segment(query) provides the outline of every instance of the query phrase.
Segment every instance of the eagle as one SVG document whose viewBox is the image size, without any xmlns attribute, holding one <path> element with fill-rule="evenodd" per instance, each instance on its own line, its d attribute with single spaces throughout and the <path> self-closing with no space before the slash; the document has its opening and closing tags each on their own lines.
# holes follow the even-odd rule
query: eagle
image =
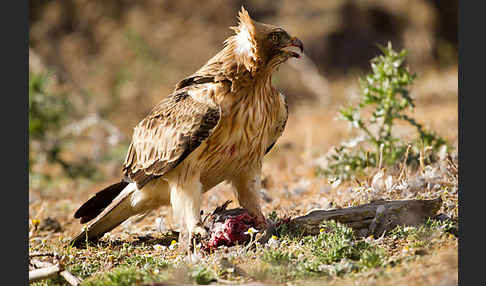
<svg viewBox="0 0 486 286">
<path fill-rule="evenodd" d="M 159 102 L 133 130 L 133 136 L 122 168 L 123 176 L 120 181 L 98 192 L 78 209 L 74 215 L 82 224 L 89 222 L 71 242 L 75 246 L 87 240 L 96 240 L 132 216 L 144 214 L 161 206 L 170 204 L 181 229 L 181 237 L 190 241 L 196 236 L 208 236 L 201 220 L 201 209 L 202 194 L 223 181 L 232 182 L 238 203 L 254 217 L 259 227 L 264 227 L 266 222 L 260 206 L 259 193 L 261 186 L 262 160 L 274 145 L 284 130 L 288 116 L 288 108 L 285 96 L 272 86 L 272 74 L 279 66 L 290 58 L 299 58 L 303 52 L 303 43 L 298 38 L 290 36 L 283 28 L 254 21 L 242 6 L 238 16 L 238 26 L 230 27 L 235 33 L 224 41 L 224 47 L 196 72 L 178 82 L 172 93 Z"/>
</svg>

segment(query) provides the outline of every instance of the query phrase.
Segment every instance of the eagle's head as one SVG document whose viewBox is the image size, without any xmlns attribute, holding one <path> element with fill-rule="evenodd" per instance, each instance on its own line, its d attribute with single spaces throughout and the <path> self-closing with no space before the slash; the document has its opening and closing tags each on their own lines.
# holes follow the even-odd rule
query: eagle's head
<svg viewBox="0 0 486 286">
<path fill-rule="evenodd" d="M 303 44 L 298 38 L 290 36 L 283 28 L 268 24 L 258 22 L 251 19 L 247 11 L 243 7 L 238 15 L 239 25 L 231 28 L 235 31 L 235 35 L 231 36 L 225 43 L 231 47 L 235 57 L 239 65 L 243 65 L 246 69 L 252 73 L 256 72 L 257 70 L 270 71 L 274 69 L 291 57 L 299 58 L 303 52 Z"/>
</svg>

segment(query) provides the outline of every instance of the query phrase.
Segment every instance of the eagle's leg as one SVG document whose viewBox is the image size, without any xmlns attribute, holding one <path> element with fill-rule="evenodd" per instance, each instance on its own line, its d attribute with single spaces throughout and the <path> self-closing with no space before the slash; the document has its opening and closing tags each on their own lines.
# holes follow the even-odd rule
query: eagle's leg
<svg viewBox="0 0 486 286">
<path fill-rule="evenodd" d="M 202 190 L 199 175 L 192 173 L 191 175 L 187 175 L 188 172 L 181 172 L 187 174 L 181 174 L 173 179 L 169 179 L 170 193 L 170 199 L 174 216 L 177 220 L 181 228 L 180 237 L 180 243 L 183 247 L 190 246 L 194 238 L 204 238 L 208 236 L 207 232 L 203 226 L 201 220 L 200 211 L 200 207 L 202 199 Z"/>
<path fill-rule="evenodd" d="M 232 181 L 234 186 L 236 190 L 235 194 L 237 198 L 240 205 L 247 210 L 249 214 L 255 218 L 257 223 L 258 228 L 264 228 L 266 225 L 266 221 L 264 216 L 261 210 L 259 192 L 261 188 L 261 168 L 256 168 L 247 172 L 242 172 L 236 177 Z"/>
</svg>

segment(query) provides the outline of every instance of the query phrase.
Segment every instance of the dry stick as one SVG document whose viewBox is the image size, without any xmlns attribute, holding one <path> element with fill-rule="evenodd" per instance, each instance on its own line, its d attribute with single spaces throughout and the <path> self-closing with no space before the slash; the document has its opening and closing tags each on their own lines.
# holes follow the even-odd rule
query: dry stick
<svg viewBox="0 0 486 286">
<path fill-rule="evenodd" d="M 62 268 L 60 264 L 56 264 L 58 265 L 54 265 L 47 267 L 30 271 L 29 272 L 29 283 L 31 283 L 46 279 L 52 277 L 56 275 L 61 271 L 62 271 Z"/>
<path fill-rule="evenodd" d="M 381 144 L 379 150 L 380 150 L 379 163 L 378 170 L 381 170 L 382 168 L 382 162 L 383 154 L 384 144 Z"/>
<path fill-rule="evenodd" d="M 66 270 L 64 270 L 60 272 L 60 274 L 70 285 L 75 286 L 80 285 L 81 281 L 80 279 L 72 274 L 68 271 Z"/>
<path fill-rule="evenodd" d="M 455 173 L 458 173 L 458 168 L 456 164 L 454 162 L 450 154 L 447 154 L 447 161 L 452 169 Z"/>
<path fill-rule="evenodd" d="M 53 265 L 52 263 L 35 260 L 32 260 L 31 263 L 40 269 L 33 270 L 29 272 L 29 281 L 30 283 L 41 280 L 49 278 L 57 274 L 61 275 L 69 284 L 73 286 L 77 286 L 81 284 L 81 280 L 72 274 L 67 270 L 65 270 L 62 264 L 58 263 L 57 265 Z M 50 275 L 43 277 L 35 278 L 35 281 L 31 281 L 31 273 L 35 271 L 39 271 L 41 270 L 42 270 Z M 33 253 L 29 255 L 29 257 L 40 256 L 52 256 L 57 257 L 57 254 L 47 253 L 42 253 Z M 50 268 L 52 272 L 55 269 L 54 266 L 58 266 L 59 270 L 53 273 L 48 272 Z"/>
<path fill-rule="evenodd" d="M 53 257 L 58 258 L 58 255 L 54 253 L 44 252 L 33 252 L 29 254 L 29 258 L 33 257 L 42 256 L 49 256 Z"/>
<path fill-rule="evenodd" d="M 424 164 L 424 148 L 421 148 L 419 151 L 419 155 L 420 171 L 422 175 L 425 169 Z"/>
<path fill-rule="evenodd" d="M 400 174 L 397 180 L 397 184 L 401 180 L 403 175 L 405 174 L 407 164 L 406 166 L 406 163 L 408 158 L 409 152 L 409 151 L 411 148 L 411 144 L 408 144 L 407 147 L 404 160 L 402 163 L 402 167 L 400 173 Z"/>
</svg>

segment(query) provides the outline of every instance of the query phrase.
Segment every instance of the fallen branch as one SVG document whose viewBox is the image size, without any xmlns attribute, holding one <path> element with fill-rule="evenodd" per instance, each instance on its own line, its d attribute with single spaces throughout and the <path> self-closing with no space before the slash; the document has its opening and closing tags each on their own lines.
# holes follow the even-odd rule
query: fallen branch
<svg viewBox="0 0 486 286">
<path fill-rule="evenodd" d="M 37 260 L 32 260 L 31 264 L 40 269 L 29 271 L 29 283 L 37 282 L 38 281 L 53 277 L 57 275 L 61 275 L 70 285 L 75 286 L 80 286 L 81 280 L 72 274 L 67 270 L 66 271 L 61 263 L 54 264 Z M 56 256 L 55 254 L 47 253 L 33 253 L 29 255 L 30 257 L 39 256 Z"/>
<path fill-rule="evenodd" d="M 62 271 L 62 268 L 60 264 L 56 264 L 56 265 L 49 266 L 44 268 L 37 269 L 30 271 L 29 272 L 29 283 L 40 281 L 45 279 L 50 278 L 56 275 L 61 271 Z"/>
<path fill-rule="evenodd" d="M 382 200 L 359 206 L 347 208 L 325 211 L 327 210 L 315 210 L 310 212 L 306 215 L 292 219 L 289 223 L 290 229 L 299 229 L 303 234 L 310 235 L 315 235 L 319 234 L 320 226 L 324 220 L 333 220 L 345 224 L 354 229 L 359 236 L 376 235 L 381 235 L 385 230 L 390 230 L 399 225 L 408 226 L 420 224 L 428 217 L 433 217 L 441 207 L 442 202 L 441 198 L 430 200 L 416 200 L 386 201 Z"/>
</svg>

